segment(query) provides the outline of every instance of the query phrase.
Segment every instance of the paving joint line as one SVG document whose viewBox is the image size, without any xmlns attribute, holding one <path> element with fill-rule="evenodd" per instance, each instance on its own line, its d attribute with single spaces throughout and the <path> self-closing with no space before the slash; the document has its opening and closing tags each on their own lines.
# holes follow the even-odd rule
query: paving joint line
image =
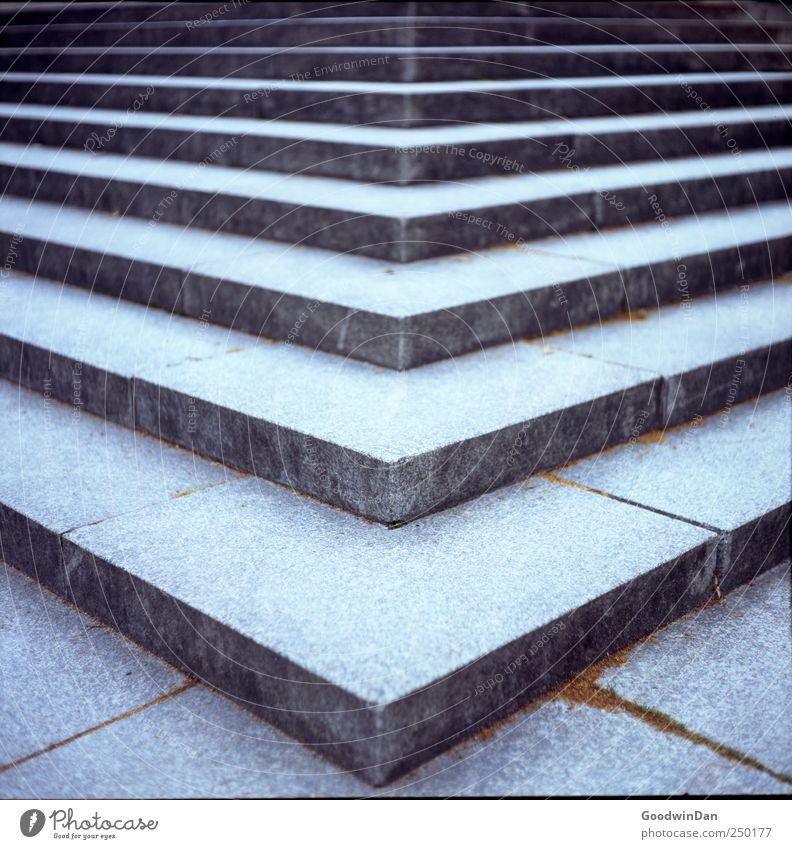
<svg viewBox="0 0 792 849">
<path fill-rule="evenodd" d="M 0 775 L 33 759 L 57 750 L 90 734 L 108 727 L 120 721 L 131 717 L 140 713 L 148 708 L 165 702 L 196 686 L 197 681 L 191 680 L 186 683 L 145 703 L 82 731 L 65 739 L 52 744 L 4 765 L 0 765 Z"/>
<path fill-rule="evenodd" d="M 598 683 L 599 676 L 607 669 L 625 665 L 628 656 L 640 645 L 654 638 L 654 633 L 637 642 L 613 653 L 572 678 L 549 696 L 552 700 L 618 713 L 624 713 L 660 732 L 683 739 L 695 745 L 700 745 L 729 760 L 762 772 L 783 783 L 792 785 L 792 775 L 774 771 L 751 756 L 733 747 L 719 742 L 690 728 L 666 713 L 620 696 L 612 687 L 604 687 Z M 714 600 L 704 605 L 719 603 Z"/>
</svg>

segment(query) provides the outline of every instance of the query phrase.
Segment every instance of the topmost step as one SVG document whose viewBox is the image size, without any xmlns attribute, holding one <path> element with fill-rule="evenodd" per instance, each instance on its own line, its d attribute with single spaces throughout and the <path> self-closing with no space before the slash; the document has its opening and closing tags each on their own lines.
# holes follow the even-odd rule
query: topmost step
<svg viewBox="0 0 792 849">
<path fill-rule="evenodd" d="M 0 23 L 32 24 L 59 23 L 88 23 L 100 20 L 129 21 L 213 21 L 218 19 L 302 17 L 413 16 L 440 16 L 449 14 L 467 16 L 495 15 L 509 17 L 661 18 L 747 19 L 762 20 L 783 18 L 789 12 L 779 3 L 739 3 L 734 0 L 699 0 L 693 3 L 670 0 L 625 3 L 602 0 L 598 2 L 555 2 L 551 0 L 536 2 L 479 2 L 463 0 L 452 5 L 446 2 L 382 2 L 378 0 L 353 0 L 349 2 L 273 2 L 262 4 L 231 0 L 227 4 L 127 2 L 6 4 L 0 5 Z"/>
<path fill-rule="evenodd" d="M 288 46 L 445 46 L 557 44 L 759 43 L 792 41 L 792 21 L 755 22 L 747 19 L 714 21 L 698 18 L 667 19 L 617 18 L 434 17 L 386 16 L 379 17 L 198 19 L 190 21 L 146 21 L 134 25 L 108 17 L 87 26 L 83 23 L 23 24 L 10 23 L 0 33 L 0 42 L 5 46 L 195 46 L 199 45 L 241 47 L 269 45 Z"/>
</svg>

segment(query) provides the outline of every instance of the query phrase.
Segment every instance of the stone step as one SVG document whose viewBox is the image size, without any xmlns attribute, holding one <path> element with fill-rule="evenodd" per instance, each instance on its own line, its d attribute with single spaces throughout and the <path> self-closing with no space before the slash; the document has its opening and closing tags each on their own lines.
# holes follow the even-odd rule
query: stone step
<svg viewBox="0 0 792 849">
<path fill-rule="evenodd" d="M 217 19 L 301 17 L 414 16 L 446 16 L 449 11 L 448 2 L 352 2 L 348 3 L 274 2 L 263 4 L 230 3 L 219 13 L 217 4 L 203 3 L 77 3 L 28 3 L 12 9 L 15 4 L 4 3 L 0 13 L 0 22 L 20 24 L 87 23 L 99 20 L 126 21 L 171 21 L 209 23 Z M 769 3 L 750 4 L 716 0 L 712 2 L 698 2 L 695 7 L 680 2 L 567 2 L 517 3 L 467 2 L 454 2 L 453 10 L 454 16 L 475 16 L 495 12 L 500 16 L 540 17 L 667 18 L 754 20 L 783 18 L 782 10 L 775 11 Z"/>
<path fill-rule="evenodd" d="M 207 25 L 177 21 L 143 22 L 132 27 L 126 22 L 54 24 L 48 26 L 8 24 L 0 34 L 0 44 L 7 47 L 142 46 L 258 46 L 272 44 L 280 46 L 444 46 L 553 44 L 558 45 L 596 44 L 753 43 L 789 43 L 792 39 L 792 25 L 789 21 L 709 20 L 682 18 L 666 18 L 659 20 L 628 18 L 535 18 L 479 16 L 431 17 L 382 16 L 378 17 L 250 19 L 231 20 L 219 17 Z"/>
<path fill-rule="evenodd" d="M 535 77 L 548 78 L 614 75 L 622 76 L 667 73 L 701 73 L 747 71 L 789 71 L 792 48 L 782 44 L 695 44 L 617 45 L 577 45 L 565 48 L 550 46 L 501 46 L 495 55 L 491 47 L 366 48 L 310 47 L 224 47 L 202 48 L 181 47 L 141 48 L 132 47 L 0 48 L 0 71 L 49 73 L 146 74 L 154 76 L 187 76 L 311 80 L 357 80 L 402 82 Z"/>
<path fill-rule="evenodd" d="M 567 120 L 411 129 L 230 118 L 208 118 L 201 116 L 0 103 L 0 141 L 64 148 L 200 162 L 212 151 L 219 151 L 212 164 L 274 171 L 404 184 L 428 181 L 553 170 L 573 162 L 579 167 L 683 156 L 725 153 L 780 146 L 792 140 L 792 106 L 772 106 Z"/>
<path fill-rule="evenodd" d="M 742 72 L 708 73 L 671 77 L 666 73 L 626 77 L 603 76 L 553 79 L 399 83 L 358 81 L 291 80 L 137 75 L 3 73 L 0 77 L 4 102 L 113 109 L 129 112 L 204 115 L 213 117 L 334 122 L 359 125 L 364 115 L 366 124 L 414 127 L 432 124 L 534 121 L 713 108 L 775 105 L 792 102 L 792 72 Z"/>
<path fill-rule="evenodd" d="M 728 400 L 720 414 L 710 419 L 697 417 L 687 425 L 652 434 L 639 434 L 627 444 L 556 471 L 557 478 L 717 531 L 721 536 L 721 568 L 718 575 L 720 587 L 724 592 L 754 579 L 757 575 L 790 557 L 790 518 L 792 507 L 792 478 L 788 461 L 792 423 L 792 393 L 788 385 L 784 390 L 739 406 Z M 745 448 L 749 458 L 737 456 Z"/>
<path fill-rule="evenodd" d="M 499 244 L 521 245 L 523 241 L 584 230 L 719 210 L 732 206 L 785 198 L 792 173 L 792 148 L 599 167 L 587 169 L 568 161 L 563 171 L 470 179 L 465 182 L 408 186 L 369 185 L 324 177 L 280 174 L 219 166 L 203 167 L 212 157 L 195 164 L 0 143 L 0 191 L 8 194 L 148 218 L 151 227 L 162 221 L 344 251 L 351 251 L 396 262 L 406 262 Z"/>
<path fill-rule="evenodd" d="M 160 223 L 153 227 L 144 221 L 6 196 L 0 210 L 0 256 L 10 268 L 228 327 L 401 370 L 515 339 L 541 336 L 573 326 L 597 322 L 623 312 L 691 298 L 745 283 L 775 277 L 792 268 L 792 215 L 786 202 L 666 220 L 662 228 L 653 223 L 524 244 L 521 249 L 493 248 L 461 258 L 425 260 L 393 268 L 380 260 L 307 248 L 288 250 L 278 243 Z"/>
<path fill-rule="evenodd" d="M 25 541 L 13 563 L 139 643 L 201 679 L 372 784 L 384 784 L 559 683 L 582 668 L 713 597 L 717 577 L 734 572 L 734 552 L 715 531 L 579 487 L 539 478 L 392 531 L 335 511 L 253 478 L 178 492 L 192 456 L 172 448 L 138 454 L 141 436 L 29 392 L 0 383 L 0 429 L 10 462 L 0 466 L 1 538 Z M 759 522 L 776 493 L 789 425 L 789 404 L 772 397 L 758 404 L 749 418 L 735 412 L 728 434 L 712 419 L 689 432 L 691 464 L 676 463 L 680 488 L 696 513 L 703 490 L 691 470 L 728 452 L 735 479 L 721 497 L 720 513 L 741 514 Z M 108 480 L 153 480 L 139 492 L 150 504 L 116 515 L 104 499 Z M 756 501 L 737 485 L 744 472 L 754 481 L 759 467 L 773 472 L 773 496 Z M 91 508 L 69 517 L 77 484 Z M 79 462 L 66 466 L 64 453 L 73 450 Z M 670 456 L 675 449 L 665 443 L 656 449 Z"/>
<path fill-rule="evenodd" d="M 727 410 L 735 403 L 755 395 L 767 382 L 766 392 L 786 384 L 792 359 L 792 322 L 787 311 L 792 304 L 792 282 L 782 277 L 782 282 L 771 284 L 742 284 L 737 291 L 683 302 L 652 311 L 642 311 L 625 321 L 619 318 L 560 334 L 546 340 L 553 348 L 651 371 L 661 376 L 660 413 L 662 427 L 674 426 L 691 419 L 690 403 L 699 404 L 698 414 Z M 738 354 L 717 359 L 715 355 L 727 337 L 728 348 Z M 774 340 L 769 349 L 762 346 L 758 339 L 765 336 Z M 759 357 L 745 352 L 761 349 Z"/>
<path fill-rule="evenodd" d="M 283 344 L 256 341 L 252 336 L 74 288 L 11 272 L 4 279 L 0 317 L 0 363 L 5 377 L 35 388 L 47 381 L 52 396 L 276 482 L 280 482 L 348 510 L 383 523 L 405 522 L 630 438 L 636 426 L 652 429 L 667 421 L 678 422 L 784 385 L 792 346 L 792 285 L 765 283 L 680 305 L 602 325 L 600 351 L 585 343 L 585 332 L 554 336 L 548 343 L 517 343 L 399 373 Z"/>
</svg>

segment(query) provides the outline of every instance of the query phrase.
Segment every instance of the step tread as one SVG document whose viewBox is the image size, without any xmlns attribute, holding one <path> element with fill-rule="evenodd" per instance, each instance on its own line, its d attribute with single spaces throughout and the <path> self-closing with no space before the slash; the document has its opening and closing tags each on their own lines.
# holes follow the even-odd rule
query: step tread
<svg viewBox="0 0 792 849">
<path fill-rule="evenodd" d="M 386 45 L 373 47 L 312 45 L 308 46 L 274 45 L 226 47 L 221 45 L 209 47 L 181 46 L 96 46 L 75 45 L 56 50 L 50 47 L 0 47 L 0 55 L 18 55 L 30 53 L 37 55 L 70 53 L 90 55 L 123 54 L 144 54 L 203 55 L 207 53 L 235 55 L 312 54 L 335 56 L 346 54 L 385 55 L 401 58 L 409 57 L 460 56 L 492 56 L 492 46 L 394 46 Z M 735 51 L 776 52 L 789 50 L 792 45 L 755 42 L 719 44 L 708 43 L 650 43 L 549 45 L 498 45 L 497 53 L 515 56 L 524 55 L 606 53 L 612 54 L 635 53 L 687 53 Z"/>
<path fill-rule="evenodd" d="M 373 146 L 386 149 L 412 149 L 418 147 L 530 139 L 553 138 L 560 134 L 578 133 L 592 135 L 611 133 L 629 134 L 658 129 L 705 127 L 758 122 L 792 117 L 792 104 L 744 107 L 585 118 L 575 118 L 467 126 L 450 126 L 403 128 L 376 126 L 362 126 L 277 119 L 265 120 L 108 109 L 30 104 L 0 103 L 0 118 L 36 118 L 49 121 L 94 122 L 108 126 L 218 133 L 230 136 L 243 135 Z"/>
<path fill-rule="evenodd" d="M 662 229 L 653 223 L 534 241 L 519 250 L 495 247 L 459 258 L 428 259 L 400 265 L 360 255 L 338 254 L 307 246 L 293 249 L 271 241 L 159 222 L 156 228 L 139 219 L 7 196 L 0 208 L 0 232 L 96 251 L 103 255 L 128 257 L 215 277 L 220 281 L 230 281 L 325 303 L 331 303 L 392 318 L 402 318 L 516 294 L 613 271 L 792 236 L 792 210 L 786 201 L 668 220 Z"/>
<path fill-rule="evenodd" d="M 352 697 L 360 707 L 379 704 L 381 717 L 398 698 L 414 693 L 424 705 L 440 702 L 425 723 L 444 724 L 449 693 L 426 685 L 454 679 L 458 694 L 497 706 L 497 694 L 481 694 L 481 658 L 497 652 L 508 663 L 527 650 L 528 642 L 509 647 L 511 641 L 540 632 L 560 617 L 571 629 L 575 611 L 615 590 L 619 597 L 632 594 L 641 610 L 659 600 L 641 580 L 658 568 L 714 540 L 712 532 L 598 495 L 538 479 L 392 532 L 298 497 L 278 487 L 249 479 L 162 501 L 153 507 L 110 519 L 98 506 L 92 523 L 66 533 L 66 556 L 78 604 L 97 605 L 84 594 L 87 559 L 105 582 L 114 580 L 105 562 L 151 586 L 158 597 L 165 593 L 214 620 L 198 625 L 249 637 L 265 657 L 224 657 L 224 664 L 251 663 L 266 676 L 268 652 L 274 651 L 297 665 L 290 680 L 278 685 L 269 677 L 257 697 L 272 706 L 277 690 L 298 686 L 301 675 L 317 676 Z M 0 401 L 11 422 L 21 414 L 44 429 L 55 406 L 36 394 L 0 383 Z M 135 462 L 129 446 L 133 433 L 85 414 L 74 422 L 73 440 L 80 443 L 83 432 L 121 445 L 121 470 Z M 84 489 L 104 489 L 105 457 L 86 451 L 78 469 Z M 61 466 L 47 462 L 58 447 L 50 442 L 38 460 L 56 490 L 64 485 Z M 134 633 L 135 605 L 115 610 L 117 628 Z M 33 432 L 28 428 L 10 433 L 8 452 L 16 458 Z M 19 487 L 4 487 L 2 499 L 13 510 L 26 483 L 22 475 Z M 168 450 L 154 462 L 164 479 L 178 459 Z M 137 607 L 147 609 L 153 597 L 138 584 Z M 395 711 L 379 732 L 404 725 Z M 9 482 L 26 464 L 11 462 L 6 472 Z M 527 686 L 534 668 L 515 668 Z M 706 578 L 690 604 L 709 593 Z M 300 528 L 301 546 L 291 546 L 295 528 Z M 197 532 L 202 546 L 183 544 Z M 309 743 L 317 738 L 310 728 L 301 734 Z M 632 544 L 625 542 L 623 527 L 630 527 Z M 224 580 L 206 579 L 221 569 Z M 302 711 L 312 709 L 301 692 Z M 613 640 L 621 621 L 606 637 Z M 67 407 L 54 415 L 70 415 Z"/>
<path fill-rule="evenodd" d="M 786 80 L 792 79 L 792 72 L 778 71 L 732 71 L 708 73 L 686 73 L 672 76 L 667 73 L 620 76 L 611 75 L 570 77 L 534 80 L 530 79 L 436 81 L 407 82 L 324 80 L 300 80 L 257 78 L 225 78 L 190 76 L 164 76 L 133 74 L 120 75 L 84 73 L 78 74 L 51 72 L 19 72 L 7 71 L 0 74 L 0 82 L 59 83 L 78 85 L 94 85 L 142 87 L 151 86 L 204 90 L 285 91 L 313 91 L 344 94 L 363 93 L 375 93 L 381 95 L 433 95 L 463 92 L 499 92 L 549 90 L 599 91 L 603 88 L 648 88 L 654 86 L 678 87 L 683 83 L 690 85 Z"/>
<path fill-rule="evenodd" d="M 751 519 L 763 515 L 792 502 L 792 476 L 788 465 L 777 461 L 788 452 L 792 421 L 792 405 L 783 390 L 730 408 L 706 423 L 696 422 L 659 433 L 637 442 L 627 450 L 621 446 L 575 463 L 556 472 L 561 478 L 662 512 L 725 531 L 734 531 Z M 749 452 L 750 462 L 740 455 L 745 451 Z M 725 470 L 732 470 L 737 464 L 740 474 Z"/>
<path fill-rule="evenodd" d="M 672 304 L 653 311 L 642 311 L 626 318 L 618 318 L 549 337 L 545 342 L 554 348 L 651 371 L 667 377 L 700 367 L 720 358 L 726 353 L 737 354 L 790 338 L 792 325 L 792 283 L 743 284 L 740 291 L 729 291 L 709 297 L 692 300 L 684 304 Z"/>
<path fill-rule="evenodd" d="M 563 334 L 549 339 L 549 345 L 527 342 L 501 346 L 404 372 L 396 372 L 283 343 L 257 343 L 252 335 L 201 326 L 200 322 L 68 287 L 12 273 L 6 279 L 2 297 L 9 308 L 0 317 L 0 335 L 15 352 L 24 346 L 31 381 L 55 359 L 92 368 L 84 388 L 100 395 L 102 412 L 122 406 L 115 418 L 127 424 L 134 377 L 135 416 L 140 428 L 187 446 L 199 444 L 206 453 L 383 522 L 402 521 L 477 496 L 489 488 L 627 439 L 638 417 L 648 429 L 719 408 L 728 400 L 723 376 L 738 358 L 750 362 L 751 371 L 740 388 L 740 398 L 777 388 L 792 324 L 792 286 L 767 284 L 696 301 L 694 311 L 668 306 L 634 329 L 649 352 L 636 355 L 629 321 L 605 323 L 600 335 L 622 340 L 604 355 L 599 349 L 579 357 Z M 671 357 L 687 339 L 697 340 L 685 354 L 685 372 Z M 756 321 L 747 341 L 732 331 L 748 321 Z M 313 463 L 292 465 L 295 451 L 311 453 Z M 772 328 L 762 320 L 768 307 L 776 311 Z M 115 377 L 104 389 L 109 376 L 121 374 L 126 379 L 119 389 Z M 195 408 L 196 428 L 191 430 L 190 407 Z M 13 359 L 6 370 L 16 380 Z M 250 428 L 260 435 L 250 442 Z"/>
<path fill-rule="evenodd" d="M 401 373 L 280 343 L 258 342 L 252 335 L 210 327 L 201 328 L 194 319 L 171 317 L 168 313 L 61 285 L 11 273 L 6 279 L 2 297 L 9 307 L 0 318 L 0 333 L 115 373 L 137 377 L 309 435 L 391 463 L 542 414 L 647 382 L 650 374 L 560 352 L 559 356 L 545 356 L 540 344 L 522 343 L 490 350 L 477 355 Z M 446 411 L 441 421 L 434 414 L 439 407 Z M 532 392 L 520 392 L 520 387 L 531 386 Z"/>
<path fill-rule="evenodd" d="M 641 589 L 640 578 L 697 546 L 714 540 L 713 532 L 613 499 L 537 478 L 397 530 L 387 530 L 343 514 L 255 479 L 232 482 L 178 498 L 165 497 L 151 507 L 110 519 L 98 499 L 92 523 L 66 533 L 71 574 L 80 604 L 81 571 L 98 569 L 108 581 L 105 562 L 207 615 L 224 630 L 230 629 L 297 663 L 299 668 L 354 696 L 360 703 L 384 705 L 412 693 L 430 703 L 438 690 L 425 685 L 455 678 L 461 696 L 483 698 L 480 659 L 507 646 L 506 661 L 518 659 L 527 644 L 507 649 L 512 641 L 547 628 L 609 592 L 636 594 L 636 608 L 647 612 L 659 597 Z M 738 438 L 743 450 L 730 455 L 736 478 L 768 452 L 767 443 L 748 435 L 750 426 L 775 435 L 769 450 L 779 447 L 778 431 L 789 421 L 788 405 L 780 394 L 734 410 L 729 434 L 718 425 L 718 416 L 706 420 L 685 438 L 701 448 L 690 454 L 701 464 L 704 455 L 718 456 Z M 64 486 L 62 465 L 48 461 L 61 450 L 52 440 L 43 444 L 35 434 L 71 415 L 69 408 L 0 381 L 0 396 L 10 457 L 28 456 L 27 442 L 35 438 L 38 463 L 56 491 Z M 133 432 L 84 414 L 73 423 L 75 444 L 103 439 L 116 446 L 121 470 L 135 462 Z M 12 509 L 31 510 L 20 498 L 31 484 L 25 477 L 26 461 L 6 464 L 2 501 Z M 80 454 L 80 484 L 88 492 L 106 487 L 106 456 L 90 451 Z M 146 459 L 164 479 L 186 464 L 174 449 Z M 207 580 L 207 564 L 221 564 L 225 581 Z M 648 459 L 625 446 L 631 462 L 647 467 Z M 265 704 L 274 704 L 272 679 L 261 693 Z M 741 489 L 730 486 L 723 499 L 740 501 Z M 520 664 L 515 672 L 530 683 L 532 670 Z M 676 448 L 670 441 L 654 449 L 669 456 Z M 696 478 L 686 482 L 686 493 L 696 498 Z M 32 427 L 11 427 L 21 414 Z M 300 529 L 301 546 L 291 546 L 295 527 Z M 125 614 L 118 610 L 117 628 L 126 629 Z M 143 607 L 150 605 L 152 596 L 138 594 Z M 767 505 L 748 499 L 761 512 Z M 200 548 L 184 541 L 201 538 Z M 450 705 L 439 703 L 436 717 Z"/>
<path fill-rule="evenodd" d="M 398 186 L 365 183 L 329 177 L 283 174 L 258 170 L 246 170 L 216 165 L 202 168 L 200 163 L 186 163 L 103 153 L 99 155 L 80 151 L 0 143 L 0 162 L 18 169 L 33 168 L 65 174 L 135 182 L 178 189 L 182 187 L 217 194 L 274 201 L 299 206 L 338 210 L 402 221 L 471 210 L 480 210 L 510 203 L 521 204 L 582 193 L 613 192 L 631 187 L 752 173 L 756 171 L 777 171 L 792 164 L 792 147 L 777 148 L 771 151 L 747 151 L 736 157 L 729 153 L 595 167 L 585 170 L 468 178 L 453 183 Z"/>
<path fill-rule="evenodd" d="M 49 396 L 45 386 L 38 394 L 0 379 L 0 439 L 10 461 L 0 464 L 0 497 L 7 503 L 11 502 L 29 518 L 58 534 L 103 518 L 124 514 L 182 493 L 200 490 L 239 478 L 238 472 L 139 432 L 133 431 L 81 411 L 77 407 L 54 401 Z"/>
<path fill-rule="evenodd" d="M 365 525 L 326 508 L 310 504 L 255 480 L 247 480 L 167 503 L 163 509 L 143 511 L 69 533 L 68 538 L 197 609 L 286 656 L 323 679 L 341 685 L 367 704 L 385 704 L 432 684 L 483 656 L 558 618 L 711 538 L 711 532 L 615 501 L 543 483 L 481 500 L 470 510 L 449 512 L 393 532 Z M 201 550 L 183 557 L 177 574 L 169 566 L 183 539 L 204 527 Z M 221 564 L 227 579 L 210 588 L 206 580 L 207 561 Z M 626 547 L 623 527 L 632 524 L 641 545 Z M 586 540 L 574 553 L 557 543 L 564 538 Z M 299 527 L 300 550 L 283 556 Z"/>
</svg>

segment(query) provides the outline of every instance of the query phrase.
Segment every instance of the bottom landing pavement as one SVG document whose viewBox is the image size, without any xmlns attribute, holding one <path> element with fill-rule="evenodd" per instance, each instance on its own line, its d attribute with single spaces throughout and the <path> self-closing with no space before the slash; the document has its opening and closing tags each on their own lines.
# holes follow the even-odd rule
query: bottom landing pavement
<svg viewBox="0 0 792 849">
<path fill-rule="evenodd" d="M 568 679 L 602 658 L 614 676 L 613 653 L 789 558 L 789 393 L 778 392 L 662 434 L 639 434 L 626 445 L 394 530 L 374 525 L 255 478 L 241 478 L 188 453 L 0 381 L 0 428 L 7 459 L 0 467 L 0 541 L 4 558 L 183 669 L 178 673 L 82 618 L 72 623 L 70 639 L 45 633 L 58 616 L 17 612 L 14 587 L 29 586 L 11 569 L 0 632 L 3 669 L 2 725 L 7 767 L 0 774 L 0 793 L 38 794 L 25 772 L 85 750 L 87 761 L 81 768 L 53 767 L 62 780 L 79 772 L 87 795 L 154 794 L 127 788 L 126 781 L 163 781 L 162 795 L 371 795 L 365 784 L 389 783 L 487 726 L 482 736 L 404 778 L 386 792 L 417 792 L 416 776 L 439 774 L 469 752 L 493 752 L 493 722 L 565 683 L 564 698 L 549 697 L 503 727 L 529 729 L 519 737 L 524 777 L 503 790 L 469 774 L 473 793 L 687 793 L 786 792 L 792 768 L 746 738 L 732 741 L 717 722 L 674 700 L 676 674 L 654 689 L 643 685 L 641 667 L 622 681 L 642 702 L 619 695 L 619 681 L 599 688 L 594 672 Z M 573 744 L 636 755 L 620 779 L 551 764 Z M 744 668 L 766 687 L 776 680 L 787 683 L 788 644 L 761 648 Z M 198 677 L 291 734 L 292 742 L 193 682 Z M 194 763 L 183 769 L 154 753 L 183 735 Z M 769 633 L 789 641 L 788 592 L 773 585 L 783 604 Z M 734 673 L 723 650 L 715 653 L 710 672 L 719 680 Z M 126 756 L 90 752 L 107 731 Z M 298 739 L 347 768 L 342 774 L 294 742 Z M 753 726 L 777 737 L 784 730 L 767 715 Z M 102 661 L 100 632 L 122 658 Z M 735 700 L 758 715 L 747 683 Z M 687 661 L 680 691 L 700 684 Z M 660 747 L 651 759 L 641 753 L 645 734 Z M 119 729 L 135 727 L 140 737 L 117 743 Z M 223 741 L 228 723 L 240 739 L 237 748 Z M 37 692 L 25 670 L 42 665 Z M 236 720 L 211 719 L 210 703 Z M 208 717 L 188 734 L 188 716 Z M 45 591 L 33 588 L 41 604 L 55 604 Z M 789 739 L 777 741 L 784 759 L 790 757 Z M 549 738 L 545 761 L 533 749 Z M 433 783 L 439 795 L 464 792 Z M 144 760 L 115 773 L 128 758 Z M 18 632 L 28 619 L 33 633 Z"/>
<path fill-rule="evenodd" d="M 679 619 L 641 643 L 624 650 L 381 791 L 340 770 L 241 708 L 183 675 L 65 603 L 15 569 L 0 563 L 0 681 L 0 799 L 209 797 L 546 796 L 785 794 L 792 792 L 792 735 L 787 717 L 792 703 L 792 644 L 790 640 L 789 563 L 777 566 L 754 581 Z"/>
</svg>

